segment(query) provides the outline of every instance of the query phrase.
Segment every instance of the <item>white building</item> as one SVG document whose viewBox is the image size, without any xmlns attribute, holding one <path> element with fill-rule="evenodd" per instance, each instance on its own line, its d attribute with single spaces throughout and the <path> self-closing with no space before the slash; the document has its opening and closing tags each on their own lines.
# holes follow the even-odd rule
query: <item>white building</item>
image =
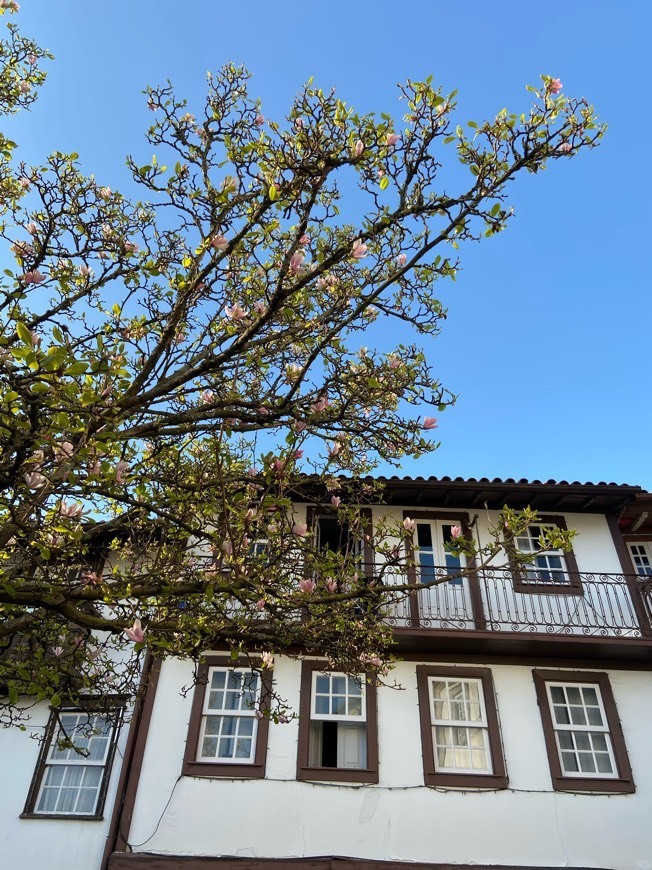
<svg viewBox="0 0 652 870">
<path fill-rule="evenodd" d="M 452 525 L 460 525 L 483 542 L 490 522 L 501 505 L 537 508 L 543 524 L 577 529 L 573 554 L 536 555 L 536 528 L 518 544 L 533 551 L 532 565 L 519 571 L 507 567 L 444 583 L 394 607 L 387 617 L 395 627 L 399 663 L 392 674 L 401 688 L 377 687 L 326 670 L 324 661 L 276 658 L 272 672 L 262 672 L 300 717 L 282 725 L 255 718 L 255 701 L 263 688 L 260 673 L 234 666 L 224 650 L 207 651 L 202 668 L 207 679 L 184 697 L 182 690 L 192 681 L 192 665 L 174 659 L 152 667 L 149 689 L 130 726 L 111 741 L 111 728 L 89 756 L 99 772 L 78 774 L 69 801 L 78 801 L 74 813 L 54 812 L 60 793 L 45 794 L 50 768 L 67 763 L 44 748 L 18 734 L 2 734 L 0 747 L 12 766 L 11 787 L 0 792 L 1 866 L 30 868 L 45 861 L 56 870 L 173 870 L 253 870 L 257 868 L 396 868 L 400 867 L 599 868 L 606 870 L 652 870 L 652 743 L 649 738 L 652 702 L 652 496 L 635 487 L 515 481 L 393 479 L 387 482 L 386 505 L 373 507 L 373 516 L 412 517 L 417 578 L 457 568 L 445 545 Z M 296 507 L 319 529 L 319 511 L 307 504 Z"/>
</svg>

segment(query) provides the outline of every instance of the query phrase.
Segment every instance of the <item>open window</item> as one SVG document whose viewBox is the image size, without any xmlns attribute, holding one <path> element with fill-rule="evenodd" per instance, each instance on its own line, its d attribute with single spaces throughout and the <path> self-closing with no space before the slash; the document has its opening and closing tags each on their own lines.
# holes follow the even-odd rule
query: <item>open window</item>
<svg viewBox="0 0 652 870">
<path fill-rule="evenodd" d="M 319 662 L 303 662 L 300 712 L 298 779 L 358 782 L 378 782 L 376 717 L 376 687 L 367 685 L 364 674 L 352 675 L 322 669 L 326 666 Z"/>
</svg>

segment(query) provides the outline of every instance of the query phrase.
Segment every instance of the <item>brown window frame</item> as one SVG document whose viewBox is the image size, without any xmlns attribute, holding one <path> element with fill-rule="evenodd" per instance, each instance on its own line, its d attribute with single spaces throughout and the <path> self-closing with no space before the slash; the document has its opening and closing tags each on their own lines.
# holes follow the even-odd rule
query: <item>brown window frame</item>
<svg viewBox="0 0 652 870">
<path fill-rule="evenodd" d="M 635 785 L 624 738 L 613 694 L 607 673 L 545 670 L 536 669 L 532 672 L 540 711 L 553 788 L 557 791 L 612 793 L 635 793 Z M 618 777 L 602 778 L 571 776 L 564 774 L 559 756 L 555 734 L 555 730 L 546 685 L 551 682 L 562 683 L 592 683 L 599 687 L 618 772 Z"/>
<path fill-rule="evenodd" d="M 121 695 L 106 699 L 97 699 L 89 698 L 85 703 L 72 706 L 63 706 L 59 708 L 50 707 L 50 714 L 41 745 L 35 769 L 29 789 L 24 810 L 20 815 L 20 819 L 49 819 L 91 821 L 101 821 L 104 817 L 103 813 L 119 735 L 123 723 L 127 699 Z M 54 738 L 59 726 L 59 716 L 68 713 L 84 713 L 90 716 L 97 715 L 113 716 L 111 734 L 94 814 L 40 812 L 35 809 L 48 764 L 48 757 Z"/>
<path fill-rule="evenodd" d="M 576 558 L 573 550 L 563 553 L 566 569 L 565 573 L 568 577 L 568 583 L 561 584 L 532 581 L 525 579 L 525 565 L 517 562 L 510 556 L 510 568 L 512 575 L 514 592 L 557 595 L 584 595 L 583 587 Z M 564 516 L 558 515 L 541 515 L 534 525 L 545 525 L 554 526 L 567 532 L 568 528 Z"/>
<path fill-rule="evenodd" d="M 363 769 L 313 767 L 309 766 L 309 747 L 312 677 L 314 672 L 330 673 L 339 671 L 323 661 L 304 660 L 302 664 L 300 693 L 297 780 L 342 782 L 347 783 L 378 783 L 378 740 L 377 717 L 377 690 L 374 682 L 366 681 L 366 707 L 367 767 Z"/>
<path fill-rule="evenodd" d="M 486 668 L 473 668 L 437 665 L 419 665 L 416 669 L 420 724 L 421 732 L 424 781 L 427 786 L 487 789 L 503 789 L 508 787 L 508 778 L 505 763 L 498 715 L 491 670 Z M 440 772 L 436 770 L 432 734 L 431 706 L 428 685 L 428 677 L 442 677 L 466 679 L 479 679 L 481 682 L 487 720 L 487 727 L 493 774 Z"/>
<path fill-rule="evenodd" d="M 250 778 L 264 778 L 265 774 L 269 724 L 267 717 L 258 720 L 254 761 L 248 764 L 201 761 L 197 761 L 197 751 L 202 721 L 204 701 L 210 667 L 249 668 L 256 670 L 256 659 L 234 659 L 227 655 L 209 655 L 203 657 L 198 667 L 189 722 L 188 731 L 181 773 L 185 776 L 212 778 L 226 777 L 231 779 Z M 261 702 L 272 695 L 273 672 L 270 668 L 260 669 L 261 687 Z"/>
</svg>

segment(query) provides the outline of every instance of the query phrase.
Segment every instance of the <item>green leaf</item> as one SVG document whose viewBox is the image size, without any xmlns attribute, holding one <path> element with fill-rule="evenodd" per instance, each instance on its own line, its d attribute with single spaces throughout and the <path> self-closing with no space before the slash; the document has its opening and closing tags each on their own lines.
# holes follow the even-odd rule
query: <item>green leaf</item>
<svg viewBox="0 0 652 870">
<path fill-rule="evenodd" d="M 25 324 L 21 322 L 16 322 L 16 331 L 19 337 L 24 344 L 30 347 L 32 346 L 32 336 L 30 331 Z"/>
<path fill-rule="evenodd" d="M 380 189 L 382 190 L 386 190 L 389 185 L 389 177 L 385 175 L 381 178 L 380 183 Z"/>
<path fill-rule="evenodd" d="M 66 368 L 65 374 L 73 376 L 83 374 L 85 373 L 88 367 L 88 363 L 81 361 L 76 361 Z"/>
<path fill-rule="evenodd" d="M 491 209 L 490 211 L 490 215 L 495 217 L 496 216 L 497 216 L 501 209 L 501 204 L 499 203 L 495 203 Z"/>
<path fill-rule="evenodd" d="M 51 697 L 50 702 L 51 706 L 56 707 L 60 707 L 61 703 L 61 696 L 57 694 L 55 694 Z"/>
</svg>

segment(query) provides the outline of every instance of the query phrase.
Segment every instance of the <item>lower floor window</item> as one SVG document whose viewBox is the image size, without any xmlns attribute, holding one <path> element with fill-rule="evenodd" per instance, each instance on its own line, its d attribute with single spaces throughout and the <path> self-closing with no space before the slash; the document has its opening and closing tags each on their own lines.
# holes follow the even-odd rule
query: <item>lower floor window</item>
<svg viewBox="0 0 652 870">
<path fill-rule="evenodd" d="M 94 818 L 101 816 L 119 726 L 122 719 L 123 707 L 106 712 L 93 712 L 89 710 L 71 710 L 53 711 L 50 720 L 24 815 L 49 815 Z"/>
<path fill-rule="evenodd" d="M 557 790 L 625 792 L 634 790 L 633 779 L 610 685 L 606 674 L 595 673 L 534 671 L 535 686 L 537 690 L 553 783 Z"/>
</svg>

